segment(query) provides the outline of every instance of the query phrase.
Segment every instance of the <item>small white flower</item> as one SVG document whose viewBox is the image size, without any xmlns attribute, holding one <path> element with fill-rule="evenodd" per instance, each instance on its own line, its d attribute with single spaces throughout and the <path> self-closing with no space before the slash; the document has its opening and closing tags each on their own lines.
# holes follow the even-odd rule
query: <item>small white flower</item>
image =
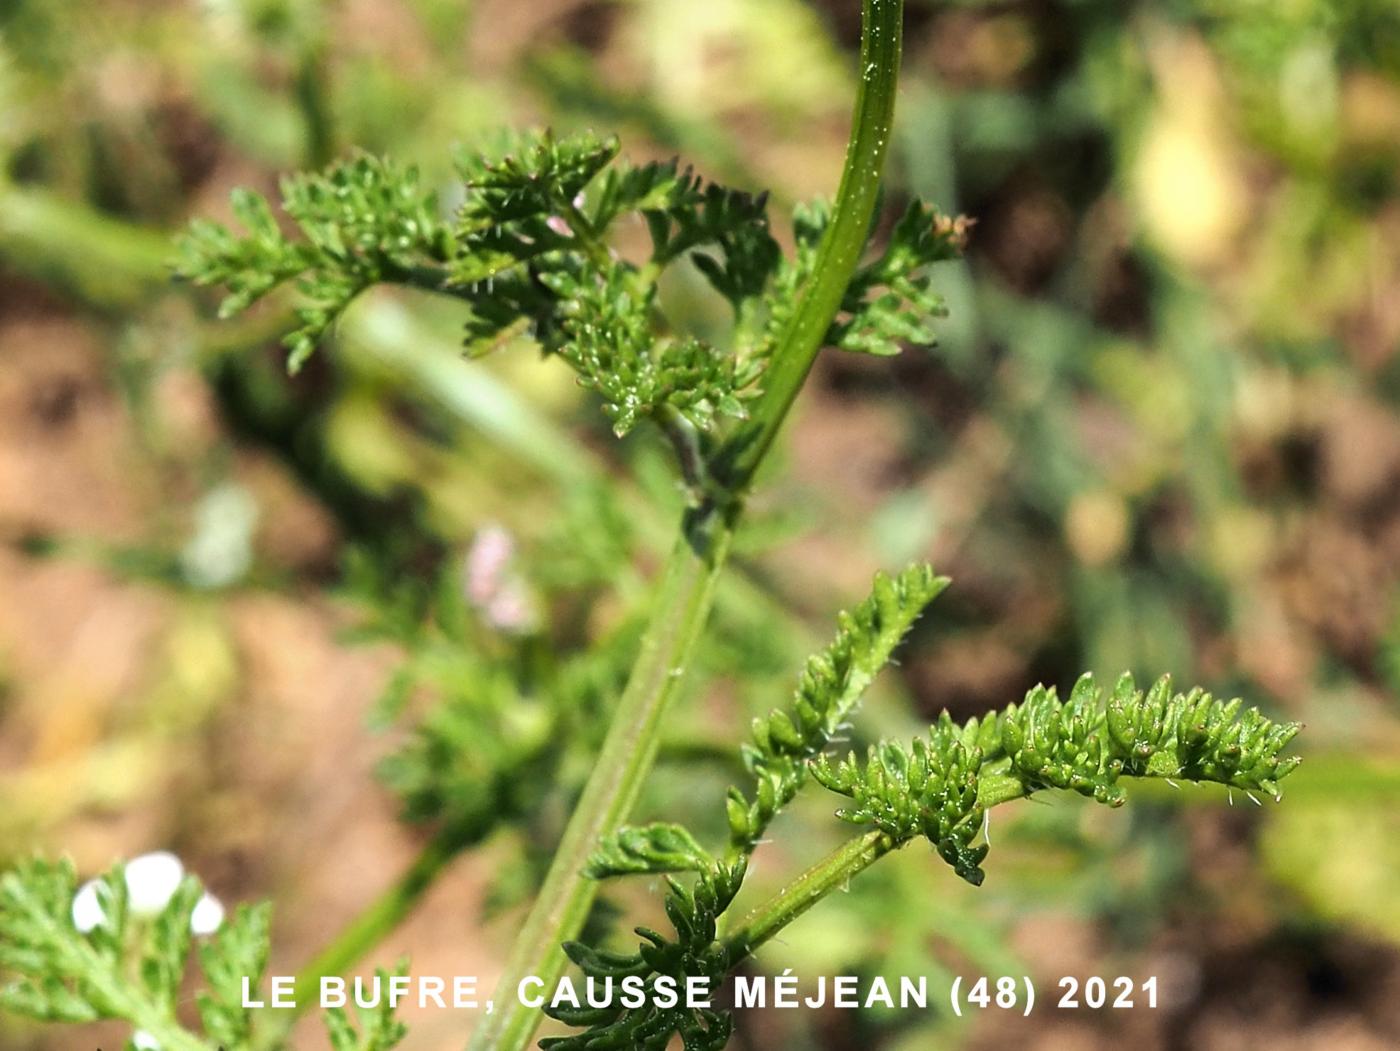
<svg viewBox="0 0 1400 1051">
<path fill-rule="evenodd" d="M 192 912 L 190 923 L 191 931 L 196 935 L 212 935 L 223 925 L 226 910 L 216 897 L 206 891 L 197 902 Z"/>
<path fill-rule="evenodd" d="M 75 894 L 72 904 L 72 918 L 77 931 L 87 934 L 102 924 L 106 917 L 98 894 L 99 880 L 90 880 L 82 885 Z"/>
<path fill-rule="evenodd" d="M 133 1030 L 130 1043 L 138 1051 L 160 1051 L 160 1044 L 153 1035 L 142 1029 Z"/>
<path fill-rule="evenodd" d="M 184 875 L 184 868 L 178 857 L 168 851 L 159 851 L 140 856 L 130 861 L 125 868 L 125 877 L 128 893 L 128 904 L 132 915 L 148 917 L 159 914 L 169 902 L 179 887 Z"/>
</svg>

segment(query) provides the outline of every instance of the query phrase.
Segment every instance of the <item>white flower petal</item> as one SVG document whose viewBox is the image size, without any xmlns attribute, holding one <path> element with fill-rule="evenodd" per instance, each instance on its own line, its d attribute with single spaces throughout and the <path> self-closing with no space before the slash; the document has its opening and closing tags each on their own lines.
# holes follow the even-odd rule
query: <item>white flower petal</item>
<svg viewBox="0 0 1400 1051">
<path fill-rule="evenodd" d="M 190 923 L 192 933 L 196 935 L 209 935 L 215 933 L 223 924 L 225 917 L 225 909 L 217 898 L 206 892 L 199 900 L 192 911 Z"/>
<path fill-rule="evenodd" d="M 102 924 L 106 917 L 98 893 L 99 881 L 91 880 L 82 885 L 75 894 L 72 904 L 72 917 L 74 925 L 79 932 L 86 934 Z"/>
<path fill-rule="evenodd" d="M 160 1051 L 160 1044 L 153 1035 L 141 1028 L 133 1031 L 130 1041 L 131 1045 L 140 1051 Z"/>
<path fill-rule="evenodd" d="M 159 914 L 169 902 L 179 887 L 184 874 L 184 868 L 178 857 L 167 851 L 159 851 L 140 856 L 130 861 L 125 870 L 129 907 L 132 914 L 138 916 L 153 916 Z"/>
</svg>

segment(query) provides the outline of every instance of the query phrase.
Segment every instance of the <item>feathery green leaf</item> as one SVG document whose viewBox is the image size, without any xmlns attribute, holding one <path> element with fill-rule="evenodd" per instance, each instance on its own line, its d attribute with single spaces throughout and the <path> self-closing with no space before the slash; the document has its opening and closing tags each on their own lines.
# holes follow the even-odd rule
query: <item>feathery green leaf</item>
<svg viewBox="0 0 1400 1051">
<path fill-rule="evenodd" d="M 643 940 L 635 954 L 606 953 L 576 942 L 566 944 L 565 951 L 587 976 L 617 981 L 630 976 L 644 979 L 645 1001 L 638 1009 L 624 1007 L 616 990 L 611 1004 L 603 1008 L 563 1005 L 546 1009 L 551 1016 L 583 1031 L 569 1036 L 542 1040 L 539 1045 L 547 1051 L 665 1051 L 673 1036 L 679 1036 L 686 1051 L 722 1051 L 733 1031 L 730 1013 L 716 1009 L 692 1009 L 686 1006 L 684 986 L 687 977 L 708 978 L 712 993 L 733 964 L 726 949 L 717 939 L 716 921 L 728 908 L 743 883 L 747 863 L 743 859 L 733 863 L 719 862 L 698 876 L 691 889 L 669 878 L 665 909 L 676 934 L 673 940 L 645 927 L 635 931 Z M 661 976 L 675 980 L 682 991 L 679 1004 L 669 1009 L 657 1005 L 656 984 Z"/>
<path fill-rule="evenodd" d="M 743 760 L 757 782 L 752 800 L 736 788 L 730 790 L 728 801 L 731 847 L 741 851 L 751 850 L 778 811 L 793 798 L 805 780 L 808 760 L 818 756 L 841 731 L 873 680 L 929 603 L 949 584 L 948 578 L 937 576 L 929 566 L 918 563 L 894 577 L 877 574 L 870 595 L 850 612 L 838 614 L 838 635 L 826 649 L 808 659 L 791 704 L 753 722 L 753 742 L 742 747 Z"/>
<path fill-rule="evenodd" d="M 591 857 L 586 871 L 590 878 L 600 879 L 618 875 L 645 873 L 670 873 L 688 871 L 703 871 L 713 863 L 713 859 L 684 827 L 674 824 L 657 823 L 641 827 L 625 826 L 604 840 Z"/>
<path fill-rule="evenodd" d="M 1253 708 L 1240 712 L 1241 701 L 1221 702 L 1199 689 L 1174 695 L 1165 676 L 1144 693 L 1128 674 L 1121 677 L 1107 701 L 1089 674 L 1078 680 L 1068 700 L 1061 703 L 1054 689 L 1036 686 L 1022 703 L 959 726 L 944 713 L 925 739 L 917 739 L 908 747 L 890 742 L 870 748 L 863 760 L 852 754 L 835 764 L 822 755 L 812 767 L 814 777 L 827 788 L 851 799 L 854 805 L 837 812 L 845 820 L 882 829 L 899 844 L 924 834 L 964 879 L 980 884 L 986 846 L 972 847 L 986 805 L 1049 788 L 1069 789 L 1115 807 L 1125 802 L 1122 778 L 1155 777 L 1224 785 L 1278 796 L 1278 784 L 1301 760 L 1281 753 L 1301 728 L 1297 723 L 1274 723 Z"/>
<path fill-rule="evenodd" d="M 969 225 L 964 219 L 949 219 L 922 202 L 914 200 L 894 228 L 888 244 L 880 257 L 858 269 L 845 294 L 841 312 L 828 334 L 828 343 L 844 350 L 886 356 L 897 354 L 904 343 L 929 347 L 937 340 L 930 321 L 947 315 L 942 298 L 932 291 L 928 266 L 959 256 Z"/>
</svg>

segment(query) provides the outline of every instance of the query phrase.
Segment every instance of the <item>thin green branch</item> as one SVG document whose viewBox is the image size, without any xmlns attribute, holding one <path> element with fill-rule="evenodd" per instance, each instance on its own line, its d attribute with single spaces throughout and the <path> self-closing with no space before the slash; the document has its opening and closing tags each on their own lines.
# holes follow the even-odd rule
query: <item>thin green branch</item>
<svg viewBox="0 0 1400 1051">
<path fill-rule="evenodd" d="M 74 294 L 102 310 L 122 310 L 143 299 L 154 288 L 167 282 L 171 242 L 167 235 L 124 223 L 53 194 L 26 187 L 21 189 L 0 180 L 0 257 L 9 260 L 19 269 Z"/>
<path fill-rule="evenodd" d="M 580 208 L 571 203 L 567 208 L 564 218 L 591 261 L 598 268 L 600 273 L 605 273 L 614 263 L 609 249 L 599 236 L 596 229 Z"/>
<path fill-rule="evenodd" d="M 535 975 L 550 983 L 562 973 L 567 963 L 561 945 L 578 934 L 596 896 L 597 884 L 583 874 L 586 861 L 598 842 L 622 824 L 637 798 L 657 752 L 662 717 L 683 676 L 712 601 L 715 582 L 727 554 L 734 524 L 731 517 L 718 517 L 708 509 L 687 514 L 687 525 L 673 552 L 655 601 L 653 617 L 591 776 L 569 822 L 544 883 L 509 956 L 495 1000 L 497 1009 L 476 1028 L 470 1047 L 484 1051 L 519 1051 L 527 1045 L 540 1021 L 540 1013 L 521 1004 L 515 992 L 522 977 Z"/>
<path fill-rule="evenodd" d="M 707 481 L 707 471 L 703 452 L 700 432 L 690 420 L 672 406 L 664 405 L 658 410 L 658 422 L 673 447 L 683 478 L 694 496 L 699 497 L 703 494 Z"/>
<path fill-rule="evenodd" d="M 874 830 L 850 840 L 805 871 L 768 900 L 754 908 L 743 920 L 736 931 L 724 939 L 725 951 L 731 967 L 750 955 L 831 892 L 848 886 L 850 880 L 887 854 L 906 845 L 909 840 L 897 840 L 886 831 Z M 977 806 L 985 812 L 999 805 L 1031 796 L 1036 788 L 1024 779 L 1007 772 L 1008 761 L 1001 759 L 984 764 L 978 777 Z"/>
<path fill-rule="evenodd" d="M 329 163 L 338 153 L 331 102 L 333 91 L 329 81 L 326 41 L 323 32 L 318 31 L 315 40 L 307 43 L 298 59 L 298 67 L 294 84 L 294 93 L 305 123 L 306 160 L 308 167 L 319 168 Z"/>
<path fill-rule="evenodd" d="M 731 966 L 744 959 L 833 891 L 847 887 L 850 880 L 890 852 L 906 844 L 895 841 L 887 832 L 875 830 L 850 840 L 805 871 L 771 898 L 753 909 L 743 920 L 736 931 L 723 940 Z M 1029 792 L 1021 780 L 1011 776 L 987 774 L 981 778 L 978 793 L 979 805 L 987 808 L 1027 796 Z"/>
<path fill-rule="evenodd" d="M 807 870 L 773 897 L 753 910 L 741 923 L 738 930 L 724 940 L 727 958 L 736 963 L 749 955 L 832 891 L 846 886 L 851 879 L 894 849 L 896 844 L 886 833 L 876 830 L 850 840 Z"/>
<path fill-rule="evenodd" d="M 866 245 L 879 194 L 880 181 L 892 131 L 902 44 L 903 0 L 864 0 L 859 85 L 855 116 L 840 185 L 831 220 L 819 248 L 814 274 L 763 378 L 764 389 L 746 424 L 738 429 L 717 458 L 713 473 L 732 493 L 741 493 L 748 487 L 812 367 Z"/>
<path fill-rule="evenodd" d="M 749 955 L 834 890 L 845 888 L 853 878 L 890 852 L 906 844 L 895 841 L 886 831 L 874 830 L 850 840 L 805 871 L 771 898 L 753 909 L 743 920 L 736 931 L 723 940 L 731 964 L 736 964 Z M 1012 776 L 984 773 L 979 781 L 978 804 L 987 808 L 1029 795 L 1024 781 Z"/>
</svg>

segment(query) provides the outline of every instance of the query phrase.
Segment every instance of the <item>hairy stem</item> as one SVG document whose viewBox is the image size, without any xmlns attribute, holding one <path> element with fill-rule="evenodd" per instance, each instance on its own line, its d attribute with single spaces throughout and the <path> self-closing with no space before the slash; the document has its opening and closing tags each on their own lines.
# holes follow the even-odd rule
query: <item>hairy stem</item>
<svg viewBox="0 0 1400 1051">
<path fill-rule="evenodd" d="M 883 831 L 874 830 L 849 841 L 805 871 L 771 898 L 753 909 L 723 942 L 732 968 L 834 890 L 845 888 L 851 879 L 890 852 L 904 846 L 908 840 L 896 840 Z M 996 772 L 1002 764 L 998 762 L 986 765 L 978 780 L 978 803 L 984 810 L 1029 796 L 1032 791 L 1022 779 L 1011 774 Z"/>
<path fill-rule="evenodd" d="M 745 958 L 832 891 L 846 886 L 850 879 L 898 846 L 887 833 L 876 830 L 851 840 L 808 869 L 773 897 L 753 910 L 741 923 L 738 930 L 723 940 L 729 958 L 734 964 Z"/>
<path fill-rule="evenodd" d="M 509 956 L 495 999 L 496 1009 L 481 1022 L 471 1039 L 470 1051 L 523 1051 L 540 1023 L 540 1012 L 520 1004 L 516 988 L 523 977 L 537 976 L 552 984 L 567 964 L 561 944 L 577 936 L 593 902 L 597 886 L 583 874 L 587 858 L 602 838 L 616 830 L 627 817 L 655 758 L 661 721 L 709 612 L 715 584 L 742 509 L 741 498 L 773 442 L 821 346 L 865 246 L 876 203 L 893 116 L 902 36 L 902 0 L 864 0 L 860 84 L 846 159 L 830 225 L 820 247 L 817 267 L 766 373 L 765 390 L 749 420 L 717 458 L 719 489 L 698 507 L 688 511 L 659 590 L 648 630 L 591 777 L 571 818 L 542 887 Z"/>
</svg>

